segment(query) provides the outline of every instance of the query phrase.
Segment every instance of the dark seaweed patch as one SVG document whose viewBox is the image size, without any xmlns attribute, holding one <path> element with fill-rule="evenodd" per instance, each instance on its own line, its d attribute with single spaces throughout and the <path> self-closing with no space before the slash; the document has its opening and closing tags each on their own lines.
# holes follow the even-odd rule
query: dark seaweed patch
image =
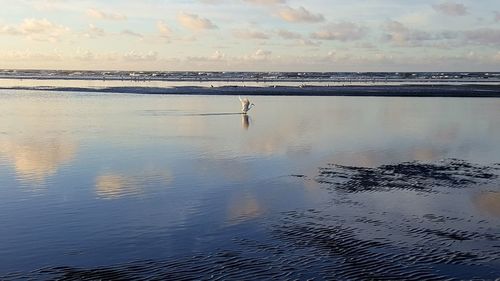
<svg viewBox="0 0 500 281">
<path fill-rule="evenodd" d="M 449 159 L 436 163 L 423 163 L 415 161 L 391 165 L 385 165 L 375 168 L 345 166 L 334 164 L 319 169 L 319 173 L 315 180 L 319 183 L 328 184 L 337 189 L 350 192 L 380 191 L 397 189 L 430 192 L 437 187 L 465 187 L 482 182 L 498 178 L 498 175 L 493 172 L 499 169 L 491 166 L 486 166 L 474 165 L 461 160 L 453 159 Z"/>
</svg>

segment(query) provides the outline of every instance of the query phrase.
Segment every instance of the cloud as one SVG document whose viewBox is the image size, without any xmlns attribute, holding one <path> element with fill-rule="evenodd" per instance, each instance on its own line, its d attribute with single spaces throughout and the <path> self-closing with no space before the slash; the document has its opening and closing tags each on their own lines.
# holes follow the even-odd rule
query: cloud
<svg viewBox="0 0 500 281">
<path fill-rule="evenodd" d="M 16 27 L 9 25 L 2 25 L 4 26 L 0 26 L 0 34 L 9 35 L 20 35 L 22 34 L 20 30 Z"/>
<path fill-rule="evenodd" d="M 296 32 L 290 31 L 284 29 L 276 30 L 276 34 L 283 39 L 288 40 L 293 40 L 294 42 L 292 46 L 317 46 L 321 45 L 321 42 L 308 39 L 304 38 L 301 34 Z"/>
<path fill-rule="evenodd" d="M 302 38 L 302 35 L 299 33 L 290 31 L 283 29 L 279 29 L 281 30 L 276 31 L 276 34 L 280 37 L 284 39 L 298 39 Z"/>
<path fill-rule="evenodd" d="M 500 22 L 500 11 L 494 11 L 494 21 L 496 22 Z"/>
<path fill-rule="evenodd" d="M 160 21 L 157 22 L 157 25 L 156 25 L 160 33 L 160 37 L 166 38 L 170 38 L 171 34 L 172 36 L 172 31 L 169 27 L 165 22 L 160 20 Z"/>
<path fill-rule="evenodd" d="M 500 51 L 499 51 L 493 56 L 493 60 L 499 62 L 500 62 Z"/>
<path fill-rule="evenodd" d="M 87 31 L 84 34 L 85 37 L 89 38 L 93 38 L 102 37 L 106 35 L 106 33 L 104 30 L 104 29 L 94 26 L 96 25 L 90 24 L 89 23 Z"/>
<path fill-rule="evenodd" d="M 259 49 L 255 51 L 256 52 L 250 55 L 251 56 L 246 56 L 247 59 L 258 60 L 265 60 L 269 58 L 273 52 L 266 50 Z"/>
<path fill-rule="evenodd" d="M 179 13 L 177 18 L 180 24 L 186 28 L 190 29 L 194 31 L 200 31 L 210 29 L 217 29 L 217 26 L 210 21 L 209 19 L 203 18 L 198 15 L 181 12 L 182 13 Z"/>
<path fill-rule="evenodd" d="M 265 5 L 271 5 L 282 4 L 286 3 L 286 0 L 243 0 L 246 2 L 254 4 Z"/>
<path fill-rule="evenodd" d="M 191 56 L 186 58 L 187 61 L 192 62 L 198 63 L 201 62 L 225 62 L 226 60 L 226 55 L 222 52 L 218 50 L 216 50 L 212 55 L 208 56 Z"/>
<path fill-rule="evenodd" d="M 76 53 L 75 59 L 83 61 L 91 61 L 95 59 L 95 55 L 89 50 L 82 50 L 78 49 Z"/>
<path fill-rule="evenodd" d="M 22 23 L 17 26 L 8 25 L 0 26 L 0 34 L 17 35 L 21 35 L 25 36 L 29 39 L 40 41 L 50 41 L 52 42 L 60 40 L 62 36 L 69 32 L 71 30 L 64 26 L 52 23 L 46 19 L 25 19 Z"/>
<path fill-rule="evenodd" d="M 125 20 L 128 18 L 124 15 L 119 13 L 109 13 L 93 8 L 86 10 L 86 14 L 89 18 L 103 20 L 113 20 L 117 21 L 121 20 Z"/>
<path fill-rule="evenodd" d="M 128 29 L 123 29 L 125 30 L 122 30 L 121 34 L 124 35 L 130 36 L 132 37 L 136 37 L 141 39 L 145 37 L 142 34 L 132 31 Z"/>
<path fill-rule="evenodd" d="M 279 16 L 284 20 L 290 22 L 310 22 L 312 23 L 317 22 L 321 22 L 325 20 L 323 15 L 318 13 L 319 14 L 314 14 L 307 10 L 303 7 L 301 6 L 300 8 L 294 9 L 290 7 L 287 7 L 279 11 Z"/>
<path fill-rule="evenodd" d="M 431 6 L 436 10 L 436 11 L 446 15 L 453 16 L 463 16 L 467 14 L 467 9 L 465 5 L 451 2 L 443 2 L 443 3 Z"/>
<path fill-rule="evenodd" d="M 496 46 L 500 45 L 500 29 L 486 28 L 482 28 L 468 31 L 464 31 L 465 39 L 468 43 L 482 45 L 491 45 Z"/>
<path fill-rule="evenodd" d="M 425 32 L 418 32 L 412 31 L 402 23 L 398 21 L 390 21 L 385 24 L 383 28 L 386 33 L 384 36 L 387 40 L 398 45 L 406 45 L 410 41 L 415 40 L 413 39 L 425 40 L 429 39 L 430 35 Z"/>
<path fill-rule="evenodd" d="M 269 39 L 269 35 L 263 32 L 254 30 L 245 29 L 242 29 L 238 30 L 234 30 L 233 33 L 234 36 L 241 39 L 258 39 L 262 40 Z"/>
<path fill-rule="evenodd" d="M 134 51 L 130 51 L 122 56 L 122 59 L 126 61 L 154 61 L 158 59 L 158 53 L 153 51 L 150 51 L 146 53 L 142 53 Z"/>
<path fill-rule="evenodd" d="M 69 1 L 46 0 L 45 0 L 30 0 L 29 2 L 34 9 L 45 12 L 50 11 L 59 11 L 68 10 L 72 3 L 68 3 Z"/>
<path fill-rule="evenodd" d="M 304 46 L 320 46 L 321 44 L 321 42 L 309 40 L 310 39 L 300 39 L 297 41 L 299 45 Z"/>
<path fill-rule="evenodd" d="M 225 0 L 200 0 L 198 1 L 204 4 L 219 4 L 223 2 L 225 2 Z"/>
<path fill-rule="evenodd" d="M 328 25 L 319 31 L 315 32 L 311 34 L 311 38 L 319 40 L 330 40 L 349 41 L 353 41 L 361 39 L 365 36 L 367 32 L 366 28 L 360 25 L 350 22 L 341 22 L 339 23 L 333 23 Z"/>
<path fill-rule="evenodd" d="M 384 32 L 385 30 L 384 39 L 397 45 L 404 46 L 421 46 L 423 41 L 444 40 L 449 40 L 458 38 L 458 33 L 449 31 L 435 32 L 429 32 L 418 30 L 411 29 L 406 26 L 402 23 L 398 21 L 387 21 L 383 27 Z"/>
<path fill-rule="evenodd" d="M 218 50 L 216 50 L 212 56 L 210 58 L 213 60 L 224 60 L 225 58 L 225 54 L 221 52 Z"/>
<path fill-rule="evenodd" d="M 18 51 L 0 52 L 0 61 L 15 61 L 19 62 L 26 61 L 63 61 L 64 57 L 61 53 L 57 52 L 48 53 L 46 52 L 34 52 L 30 50 L 25 50 L 23 51 Z"/>
</svg>

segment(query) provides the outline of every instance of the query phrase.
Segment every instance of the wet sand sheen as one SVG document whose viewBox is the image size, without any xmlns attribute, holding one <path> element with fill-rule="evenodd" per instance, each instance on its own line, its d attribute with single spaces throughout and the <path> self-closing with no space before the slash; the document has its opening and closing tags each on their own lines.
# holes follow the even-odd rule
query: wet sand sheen
<svg viewBox="0 0 500 281">
<path fill-rule="evenodd" d="M 221 96 L 132 95 L 19 91 L 2 91 L 0 107 L 0 211 L 0 231 L 0 279 L 124 280 L 133 279 L 238 279 L 394 280 L 409 279 L 492 279 L 498 276 L 500 227 L 498 223 L 499 163 L 498 99 L 299 97 L 251 97 L 256 106 L 248 115 L 239 114 L 240 103 L 237 97 Z"/>
<path fill-rule="evenodd" d="M 499 185 L 500 165 L 481 166 L 455 159 L 431 163 L 414 162 L 380 166 L 372 169 L 332 165 L 327 168 L 320 168 L 316 179 L 330 194 L 333 205 L 310 209 L 283 212 L 274 219 L 266 221 L 266 237 L 259 239 L 241 233 L 231 238 L 232 247 L 226 247 L 213 252 L 199 252 L 192 255 L 164 260 L 146 260 L 94 268 L 82 268 L 63 266 L 43 268 L 28 274 L 13 273 L 2 277 L 7 280 L 27 277 L 37 279 L 84 280 L 104 279 L 112 280 L 147 279 L 203 280 L 224 279 L 252 280 L 275 279 L 279 280 L 308 279 L 331 280 L 438 280 L 483 278 L 492 279 L 500 276 L 500 234 L 495 226 L 485 222 L 463 217 L 448 217 L 432 214 L 421 216 L 394 216 L 386 212 L 380 213 L 366 206 L 362 207 L 363 212 L 346 215 L 345 210 L 361 206 L 364 202 L 349 195 L 354 194 L 374 192 L 389 196 L 394 189 L 416 192 L 416 196 L 428 196 L 429 192 L 447 197 L 456 190 L 480 188 L 485 185 Z M 298 175 L 289 176 L 304 181 L 312 180 Z M 461 230 L 464 224 L 477 230 Z M 339 213 L 338 205 L 345 209 Z M 368 181 L 367 174 L 373 181 Z M 401 176 L 408 180 L 400 180 Z"/>
</svg>

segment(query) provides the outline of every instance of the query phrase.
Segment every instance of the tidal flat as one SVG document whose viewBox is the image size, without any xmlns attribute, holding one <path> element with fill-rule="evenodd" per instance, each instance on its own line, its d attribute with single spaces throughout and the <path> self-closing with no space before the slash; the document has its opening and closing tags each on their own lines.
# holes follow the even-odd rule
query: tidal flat
<svg viewBox="0 0 500 281">
<path fill-rule="evenodd" d="M 256 106 L 246 115 L 240 114 L 240 102 L 236 96 L 206 95 L 147 95 L 68 91 L 0 90 L 0 280 L 167 280 L 265 280 L 403 280 L 494 279 L 500 276 L 500 98 L 294 96 L 247 96 Z"/>
</svg>

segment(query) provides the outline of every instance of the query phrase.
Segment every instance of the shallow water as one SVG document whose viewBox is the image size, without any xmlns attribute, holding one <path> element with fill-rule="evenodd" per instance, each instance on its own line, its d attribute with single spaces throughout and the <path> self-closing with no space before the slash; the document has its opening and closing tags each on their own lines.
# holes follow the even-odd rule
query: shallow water
<svg viewBox="0 0 500 281">
<path fill-rule="evenodd" d="M 283 279 L 396 279 L 500 277 L 500 187 L 498 178 L 500 158 L 500 99 L 434 98 L 297 97 L 249 97 L 257 105 L 248 116 L 239 114 L 239 100 L 230 96 L 175 96 L 38 92 L 1 90 L 0 96 L 0 279 L 86 279 L 170 278 Z"/>
</svg>

